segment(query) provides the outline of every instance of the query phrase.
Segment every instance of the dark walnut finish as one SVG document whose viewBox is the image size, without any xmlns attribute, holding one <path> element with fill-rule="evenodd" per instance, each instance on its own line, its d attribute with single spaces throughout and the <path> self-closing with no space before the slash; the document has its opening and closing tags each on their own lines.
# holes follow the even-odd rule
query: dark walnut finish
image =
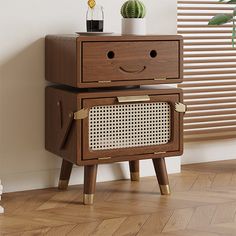
<svg viewBox="0 0 236 236">
<path fill-rule="evenodd" d="M 57 83 L 79 88 L 91 88 L 134 85 L 144 85 L 174 83 L 182 82 L 183 61 L 182 52 L 183 45 L 181 36 L 176 35 L 142 36 L 81 36 L 75 35 L 55 36 L 47 36 L 45 41 L 46 47 L 46 80 Z"/>
<path fill-rule="evenodd" d="M 163 195 L 169 195 L 170 193 L 169 183 L 168 176 L 166 168 L 165 160 L 164 158 L 160 158 L 158 159 L 153 159 L 154 168 L 156 173 L 157 179 L 159 184 L 160 190 Z"/>
<path fill-rule="evenodd" d="M 175 104 L 181 102 L 183 98 L 181 89 L 156 89 L 140 88 L 120 90 L 87 90 L 87 91 L 65 87 L 60 87 L 52 86 L 46 88 L 46 149 L 51 152 L 61 156 L 63 160 L 59 186 L 60 189 L 67 189 L 72 166 L 74 164 L 81 166 L 85 166 L 84 187 L 84 204 L 92 204 L 95 188 L 97 165 L 101 164 L 125 161 L 129 161 L 131 181 L 139 181 L 139 160 L 146 159 L 153 159 L 155 169 L 162 194 L 169 194 L 168 178 L 165 166 L 165 157 L 182 155 L 183 149 L 183 113 L 175 111 Z M 169 142 L 164 144 L 135 147 L 96 150 L 92 150 L 89 144 L 89 121 L 91 108 L 110 105 L 115 106 L 121 104 L 127 104 L 158 103 L 167 102 L 170 106 L 170 120 L 171 136 Z M 124 103 L 120 103 L 119 98 L 141 98 L 146 96 L 150 97 L 150 101 L 129 101 Z M 80 119 L 74 118 L 77 113 Z"/>
<path fill-rule="evenodd" d="M 97 170 L 97 164 L 93 165 L 88 165 L 84 167 L 84 197 L 83 201 L 85 205 L 89 205 L 93 204 L 94 195 L 95 191 L 96 184 Z"/>
<path fill-rule="evenodd" d="M 133 161 L 129 161 L 130 177 L 131 181 L 139 181 L 139 176 L 140 178 L 139 173 L 139 161 L 137 160 Z"/>
<path fill-rule="evenodd" d="M 182 89 L 128 89 L 119 91 L 115 90 L 108 91 L 80 92 L 75 89 L 63 89 L 56 87 L 46 87 L 46 149 L 77 165 L 88 165 L 102 163 L 109 163 L 123 161 L 128 161 L 144 159 L 151 159 L 166 156 L 178 156 L 182 154 L 183 148 L 183 142 L 182 138 L 183 130 L 183 113 L 175 112 L 175 103 L 182 102 Z M 124 96 L 142 96 L 145 95 L 150 95 L 150 102 L 139 102 L 137 103 L 168 102 L 171 107 L 171 136 L 170 140 L 167 144 L 132 148 L 123 148 L 107 150 L 91 150 L 88 140 L 89 128 L 89 116 L 80 120 L 73 120 L 71 121 L 70 114 L 87 108 L 89 113 L 90 108 L 102 105 L 116 105 L 120 104 L 117 98 Z M 61 112 L 58 112 L 58 102 L 61 102 Z M 66 141 L 62 147 L 61 145 L 63 139 Z M 61 118 L 63 121 L 61 126 Z M 59 117 L 61 113 L 62 118 Z"/>
<path fill-rule="evenodd" d="M 165 161 L 166 157 L 182 155 L 183 149 L 183 117 L 185 108 L 182 103 L 183 99 L 182 90 L 175 88 L 165 88 L 151 89 L 142 85 L 166 84 L 182 82 L 183 72 L 183 46 L 182 37 L 177 35 L 141 36 L 100 36 L 52 35 L 45 38 L 46 80 L 61 85 L 46 87 L 45 145 L 47 150 L 63 158 L 59 183 L 59 189 L 63 190 L 67 189 L 73 165 L 84 166 L 84 205 L 92 204 L 95 191 L 98 164 L 102 164 L 126 161 L 129 163 L 131 181 L 139 181 L 139 161 L 145 159 L 152 159 L 160 189 L 163 195 L 170 194 L 168 178 Z"/>
<path fill-rule="evenodd" d="M 65 190 L 67 189 L 70 177 L 73 165 L 74 164 L 70 162 L 64 159 L 63 158 L 61 169 L 60 178 L 58 188 L 61 190 Z"/>
</svg>

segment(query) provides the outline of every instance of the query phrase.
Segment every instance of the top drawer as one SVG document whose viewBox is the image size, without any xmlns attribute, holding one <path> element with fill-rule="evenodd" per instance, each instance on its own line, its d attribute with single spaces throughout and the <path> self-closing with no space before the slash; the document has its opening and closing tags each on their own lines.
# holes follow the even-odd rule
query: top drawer
<svg viewBox="0 0 236 236">
<path fill-rule="evenodd" d="M 160 84 L 175 83 L 182 82 L 182 37 L 178 36 L 112 36 L 94 37 L 50 36 L 46 36 L 46 79 L 51 82 L 58 83 L 81 88 L 104 87 L 123 86 L 129 85 Z"/>
</svg>

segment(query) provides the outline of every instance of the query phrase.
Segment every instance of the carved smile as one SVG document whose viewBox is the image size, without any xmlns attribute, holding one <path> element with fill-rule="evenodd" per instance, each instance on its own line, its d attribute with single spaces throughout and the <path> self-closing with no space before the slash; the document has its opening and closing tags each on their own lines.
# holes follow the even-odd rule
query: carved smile
<svg viewBox="0 0 236 236">
<path fill-rule="evenodd" d="M 146 66 L 144 66 L 140 69 L 127 69 L 121 66 L 120 65 L 119 70 L 121 70 L 123 72 L 131 74 L 135 73 L 139 73 L 143 72 L 146 68 Z"/>
</svg>

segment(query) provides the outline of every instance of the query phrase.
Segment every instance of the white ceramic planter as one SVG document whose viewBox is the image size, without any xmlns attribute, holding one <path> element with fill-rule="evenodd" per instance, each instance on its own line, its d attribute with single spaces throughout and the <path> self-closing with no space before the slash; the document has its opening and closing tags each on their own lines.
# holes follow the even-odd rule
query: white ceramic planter
<svg viewBox="0 0 236 236">
<path fill-rule="evenodd" d="M 122 34 L 127 35 L 146 35 L 146 19 L 142 18 L 123 18 L 122 21 Z"/>
</svg>

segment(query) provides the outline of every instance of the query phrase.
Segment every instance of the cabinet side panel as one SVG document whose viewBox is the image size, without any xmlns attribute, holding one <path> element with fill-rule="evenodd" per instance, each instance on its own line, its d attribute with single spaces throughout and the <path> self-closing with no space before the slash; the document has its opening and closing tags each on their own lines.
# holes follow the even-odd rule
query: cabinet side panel
<svg viewBox="0 0 236 236">
<path fill-rule="evenodd" d="M 46 89 L 45 110 L 46 108 L 45 115 L 45 149 L 59 156 L 64 158 L 69 161 L 76 164 L 77 162 L 77 147 L 78 149 L 77 143 L 76 122 L 73 121 L 66 140 L 62 148 L 60 147 L 64 136 L 66 132 L 69 121 L 69 114 L 77 110 L 76 94 L 53 88 L 54 87 L 47 87 Z"/>
<path fill-rule="evenodd" d="M 76 52 L 76 38 L 72 37 L 46 36 L 45 43 L 45 74 L 46 80 L 55 83 L 63 84 L 71 86 L 76 87 L 76 73 L 77 75 L 76 66 L 76 59 L 77 61 Z"/>
</svg>

